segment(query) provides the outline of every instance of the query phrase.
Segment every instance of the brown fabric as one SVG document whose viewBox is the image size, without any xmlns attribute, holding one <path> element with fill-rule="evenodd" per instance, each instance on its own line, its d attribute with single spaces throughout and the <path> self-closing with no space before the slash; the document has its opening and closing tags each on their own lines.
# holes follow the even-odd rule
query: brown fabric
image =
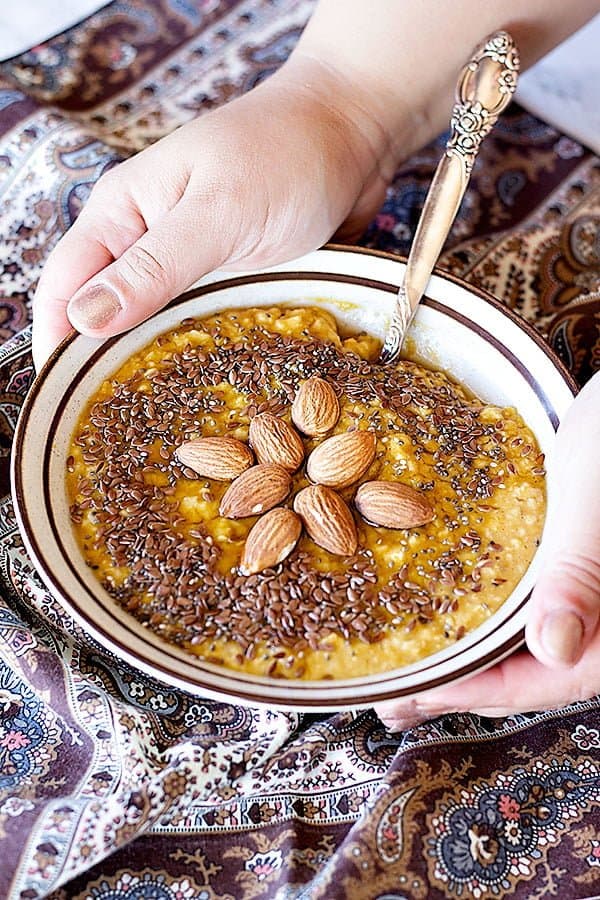
<svg viewBox="0 0 600 900">
<path fill-rule="evenodd" d="M 491 720 L 469 715 L 446 716 L 398 735 L 388 734 L 371 711 L 318 717 L 247 709 L 188 696 L 145 678 L 108 655 L 86 638 L 43 588 L 23 550 L 8 493 L 8 460 L 16 418 L 32 378 L 28 323 L 31 294 L 48 251 L 73 220 L 102 172 L 142 146 L 256 84 L 286 58 L 313 6 L 309 0 L 117 0 L 80 25 L 0 66 L 0 334 L 5 344 L 0 350 L 0 639 L 0 897 L 109 900 L 205 898 L 314 898 L 589 897 L 600 891 L 600 734 L 597 699 L 564 710 Z M 485 144 L 443 260 L 448 269 L 489 290 L 538 327 L 581 382 L 600 367 L 600 161 L 585 149 L 513 105 Z M 406 254 L 424 195 L 444 142 L 439 140 L 402 166 L 363 244 Z"/>
</svg>

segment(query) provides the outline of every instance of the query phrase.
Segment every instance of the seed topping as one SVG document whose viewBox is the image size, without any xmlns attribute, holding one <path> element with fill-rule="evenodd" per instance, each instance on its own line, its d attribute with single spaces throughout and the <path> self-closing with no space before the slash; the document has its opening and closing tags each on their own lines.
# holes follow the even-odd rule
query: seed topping
<svg viewBox="0 0 600 900">
<path fill-rule="evenodd" d="M 452 636 L 457 634 L 453 618 L 465 594 L 477 595 L 490 570 L 487 564 L 475 567 L 486 551 L 497 553 L 476 522 L 495 508 L 496 492 L 515 475 L 504 462 L 508 444 L 519 439 L 482 419 L 481 409 L 433 372 L 426 383 L 411 362 L 385 368 L 313 336 L 291 337 L 256 325 L 242 341 L 230 340 L 222 326 L 230 313 L 208 320 L 182 323 L 180 334 L 201 329 L 212 338 L 210 348 L 190 341 L 176 351 L 165 335 L 154 342 L 164 352 L 151 371 L 139 367 L 121 381 L 113 380 L 110 396 L 94 402 L 75 435 L 68 465 L 76 482 L 71 503 L 72 520 L 87 531 L 90 549 L 101 549 L 121 576 L 107 575 L 102 583 L 124 608 L 170 640 L 188 647 L 222 639 L 235 642 L 244 658 L 251 659 L 265 647 L 298 657 L 305 648 L 322 649 L 330 635 L 375 644 L 390 625 L 409 631 L 442 615 Z M 339 565 L 332 554 L 328 572 L 300 542 L 272 539 L 274 557 L 256 561 L 256 542 L 261 556 L 270 519 L 291 525 L 295 512 L 283 506 L 293 489 L 299 497 L 307 481 L 276 463 L 255 463 L 248 442 L 250 422 L 264 413 L 285 421 L 300 391 L 312 378 L 326 382 L 343 402 L 343 411 L 333 425 L 344 435 L 366 435 L 374 450 L 367 468 L 346 486 L 315 484 L 310 488 L 329 489 L 344 504 L 357 535 L 356 546 L 344 545 Z M 363 537 L 372 527 L 349 508 L 364 476 L 377 480 L 388 446 L 409 446 L 412 457 L 430 461 L 431 479 L 411 485 L 432 507 L 448 535 L 443 544 L 413 561 L 407 546 L 400 571 L 381 571 Z M 225 545 L 211 536 L 207 523 L 191 523 L 182 506 L 181 484 L 191 485 L 217 516 L 236 480 L 247 477 L 260 489 L 256 470 L 272 465 L 279 492 L 268 478 L 266 496 L 230 523 L 242 565 L 223 569 Z M 215 474 L 194 468 L 195 460 L 180 452 L 186 444 L 214 437 L 230 438 L 244 448 L 246 468 L 224 486 Z M 331 439 L 309 434 L 295 416 L 294 423 L 307 437 L 302 447 L 310 458 Z M 434 505 L 435 485 L 443 479 L 455 497 L 440 511 Z M 542 466 L 533 449 L 519 456 L 530 441 L 519 441 L 517 467 Z M 412 480 L 400 460 L 393 475 L 402 483 Z M 216 434 L 215 416 L 227 416 L 226 434 Z M 468 508 L 474 513 L 467 531 L 461 518 Z M 227 398 L 232 389 L 240 399 L 234 411 Z M 382 429 L 381 411 L 392 416 Z"/>
</svg>

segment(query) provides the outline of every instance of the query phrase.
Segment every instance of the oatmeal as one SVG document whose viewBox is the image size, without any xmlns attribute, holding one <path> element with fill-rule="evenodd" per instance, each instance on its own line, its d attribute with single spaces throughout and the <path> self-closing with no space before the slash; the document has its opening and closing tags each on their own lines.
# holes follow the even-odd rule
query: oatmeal
<svg viewBox="0 0 600 900">
<path fill-rule="evenodd" d="M 182 323 L 130 359 L 93 397 L 75 429 L 67 465 L 72 522 L 85 559 L 117 603 L 153 630 L 206 660 L 255 674 L 310 679 L 355 677 L 406 665 L 448 646 L 489 617 L 505 600 L 525 572 L 540 538 L 545 510 L 543 457 L 533 436 L 516 411 L 483 404 L 442 374 L 408 361 L 382 367 L 376 361 L 380 343 L 366 334 L 343 337 L 332 315 L 318 308 L 280 308 L 230 311 Z M 267 457 L 275 435 L 289 455 L 283 467 Z M 218 439 L 209 471 L 198 463 L 207 438 Z M 305 398 L 307 382 L 313 387 L 313 407 Z M 323 403 L 323 416 L 315 416 L 315 404 Z M 326 517 L 313 511 L 325 502 Z"/>
</svg>

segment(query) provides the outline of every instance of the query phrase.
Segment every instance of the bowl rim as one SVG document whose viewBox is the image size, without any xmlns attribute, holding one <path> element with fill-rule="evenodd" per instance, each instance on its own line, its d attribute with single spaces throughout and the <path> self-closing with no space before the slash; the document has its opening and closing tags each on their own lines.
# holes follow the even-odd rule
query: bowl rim
<svg viewBox="0 0 600 900">
<path fill-rule="evenodd" d="M 514 323 L 532 339 L 553 364 L 575 396 L 579 392 L 580 387 L 572 374 L 558 355 L 531 323 L 517 312 L 504 304 L 488 290 L 478 285 L 473 285 L 460 276 L 446 270 L 440 265 L 434 267 L 432 275 L 448 280 L 482 299 Z M 406 265 L 407 256 L 377 249 L 366 248 L 359 245 L 328 242 L 313 252 L 330 251 L 377 257 Z M 38 391 L 47 371 L 51 368 L 69 345 L 81 335 L 75 329 L 71 329 L 52 352 L 34 378 L 21 409 L 25 409 L 34 390 Z M 224 271 L 220 273 L 219 280 L 233 287 L 238 280 L 245 283 L 249 277 L 247 272 Z M 197 294 L 197 289 L 192 287 L 170 300 L 162 309 L 153 314 L 153 316 Z M 364 284 L 379 287 L 383 284 L 374 279 L 363 278 Z M 102 346 L 109 342 L 113 343 L 123 337 L 123 332 L 102 342 Z M 323 272 L 307 272 L 302 274 L 323 277 Z M 268 269 L 259 269 L 254 275 L 266 272 L 277 273 Z M 13 443 L 15 450 L 18 433 L 15 429 L 15 439 Z M 335 280 L 343 281 L 341 277 L 336 275 Z M 291 273 L 286 272 L 288 278 Z"/>
<path fill-rule="evenodd" d="M 87 636 L 94 638 L 106 651 L 126 660 L 134 667 L 173 685 L 173 670 L 156 660 L 146 663 L 102 628 L 81 610 L 76 598 L 65 594 L 53 572 L 52 565 L 44 566 L 44 554 L 37 542 L 25 509 L 22 482 L 23 446 L 29 414 L 43 386 L 46 376 L 73 341 L 81 337 L 73 330 L 58 346 L 37 375 L 23 404 L 15 434 L 11 464 L 11 477 L 17 520 L 26 545 L 45 583 L 58 601 L 82 627 Z M 364 276 L 347 276 L 320 271 L 299 268 L 290 270 L 263 270 L 248 273 L 223 272 L 206 284 L 194 287 L 174 298 L 165 308 L 173 307 L 214 289 L 217 284 L 227 288 L 262 280 L 291 280 L 295 274 L 297 278 L 327 280 L 342 283 L 346 280 L 360 281 L 363 286 L 389 290 L 395 286 Z M 187 679 L 175 685 L 183 689 L 242 703 L 275 705 L 279 708 L 333 709 L 350 708 L 353 704 L 346 699 L 336 702 L 334 698 L 312 700 L 305 689 L 300 693 L 307 695 L 289 703 L 256 696 L 252 690 L 252 682 L 271 683 L 276 680 L 251 676 L 250 680 L 237 681 L 235 670 L 227 670 L 226 680 L 232 685 L 229 689 L 221 684 L 217 689 L 203 682 L 191 684 Z M 543 352 L 556 369 L 572 394 L 576 394 L 577 384 L 560 359 L 531 325 L 485 290 L 471 285 L 462 278 L 437 267 L 433 274 L 453 283 L 490 305 L 526 333 Z M 453 672 L 452 677 L 443 676 L 427 681 L 426 691 L 450 682 L 455 683 L 499 661 L 524 642 L 524 627 L 522 623 L 520 628 L 483 656 L 467 660 Z M 397 263 L 406 263 L 405 259 L 395 254 L 352 246 L 326 244 L 321 250 L 376 256 Z M 398 697 L 415 695 L 419 690 L 399 687 L 384 689 L 382 685 L 375 697 L 363 698 L 355 707 Z M 93 368 L 97 354 L 104 353 L 124 337 L 123 333 L 100 343 L 85 364 L 86 372 Z M 528 595 L 523 598 L 510 617 L 518 617 L 527 603 Z M 288 684 L 295 689 L 317 683 L 294 680 Z M 500 622 L 485 637 L 486 643 L 507 622 Z M 559 420 L 553 421 L 545 404 L 552 426 L 556 429 Z M 454 310 L 453 315 L 460 320 L 466 318 Z M 420 671 L 428 669 L 425 656 Z M 284 680 L 276 679 L 277 686 L 289 683 Z M 527 368 L 519 365 L 521 373 L 529 374 Z M 437 301 L 428 298 L 428 305 L 436 305 Z M 362 679 L 356 677 L 352 681 L 358 686 Z M 171 644 L 163 639 L 167 649 Z M 461 652 L 459 648 L 455 656 L 460 657 Z M 43 456 L 49 452 L 46 445 Z M 536 379 L 528 378 L 530 384 Z"/>
</svg>

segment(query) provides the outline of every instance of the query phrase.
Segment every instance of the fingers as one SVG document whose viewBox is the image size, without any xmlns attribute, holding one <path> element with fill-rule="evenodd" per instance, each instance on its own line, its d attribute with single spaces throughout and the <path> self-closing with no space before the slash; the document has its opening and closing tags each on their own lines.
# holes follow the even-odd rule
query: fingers
<svg viewBox="0 0 600 900">
<path fill-rule="evenodd" d="M 68 303 L 67 313 L 72 325 L 79 331 L 90 336 L 103 337 L 120 333 L 143 321 L 164 306 L 166 302 L 187 288 L 201 274 L 218 266 L 227 254 L 227 242 L 210 240 L 207 236 L 211 234 L 206 222 L 200 222 L 189 204 L 184 199 L 148 230 L 114 261 L 84 285 Z"/>
<path fill-rule="evenodd" d="M 543 568 L 530 601 L 531 610 L 526 635 L 529 648 L 541 662 L 551 666 L 571 666 L 579 660 L 597 632 L 600 612 L 600 373 L 588 383 L 575 400 L 559 430 L 554 457 L 549 462 L 549 505 L 546 526 L 542 542 Z"/>
<path fill-rule="evenodd" d="M 90 198 L 74 224 L 61 239 L 46 261 L 33 301 L 33 333 L 32 337 L 34 364 L 38 371 L 52 351 L 73 328 L 67 313 L 68 301 L 82 285 L 112 262 L 116 256 L 133 243 L 145 230 L 144 220 L 132 204 L 128 203 L 122 194 L 105 185 L 115 183 L 105 176 L 92 191 Z"/>
<path fill-rule="evenodd" d="M 73 226 L 50 255 L 44 268 L 33 302 L 33 323 L 32 346 L 35 367 L 38 371 L 51 352 L 73 328 L 66 313 L 69 299 L 82 283 L 112 261 L 112 256 L 106 247 L 95 237 Z"/>
<path fill-rule="evenodd" d="M 599 373 L 588 383 L 575 400 L 560 428 L 549 476 L 549 508 L 542 546 L 544 567 L 530 601 L 531 613 L 525 634 L 530 652 L 523 651 L 467 681 L 418 696 L 410 700 L 383 704 L 375 709 L 390 730 L 400 730 L 437 715 L 452 712 L 470 711 L 489 716 L 554 708 L 591 697 L 600 690 L 600 494 L 600 377 Z M 566 667 L 559 674 L 552 670 L 558 665 Z"/>
<path fill-rule="evenodd" d="M 427 693 L 405 701 L 393 701 L 377 706 L 375 710 L 390 732 L 404 730 L 433 717 L 452 712 L 473 712 L 484 716 L 497 717 L 534 710 L 558 708 L 593 695 L 600 690 L 597 661 L 600 650 L 600 641 L 597 637 L 589 652 L 577 665 L 558 676 L 525 650 L 512 656 L 490 669 L 463 682 Z"/>
<path fill-rule="evenodd" d="M 205 272 L 221 264 L 230 245 L 222 239 L 222 229 L 216 228 L 214 213 L 200 221 L 198 214 L 184 199 L 168 211 L 147 230 L 142 216 L 133 209 L 119 208 L 119 216 L 113 210 L 110 215 L 97 203 L 84 210 L 80 217 L 59 243 L 48 259 L 34 299 L 34 326 L 33 339 L 34 361 L 38 370 L 57 344 L 73 327 L 84 334 L 100 338 L 119 333 L 146 319 Z M 219 241 L 209 237 L 220 233 Z"/>
<path fill-rule="evenodd" d="M 201 236 L 205 238 L 201 223 L 188 212 L 186 240 L 181 240 L 181 205 L 188 179 L 188 169 L 176 153 L 174 165 L 164 165 L 164 152 L 171 147 L 165 143 L 161 155 L 151 148 L 103 175 L 76 221 L 50 254 L 43 271 L 34 300 L 34 318 L 33 339 L 34 361 L 38 369 L 61 339 L 75 327 L 86 334 L 101 337 L 117 333 L 144 319 L 176 294 L 186 276 L 169 262 L 195 253 L 194 236 L 199 245 Z M 212 217 L 205 214 L 206 225 L 212 225 Z M 209 246 L 219 241 L 204 240 Z M 138 314 L 134 312 L 139 298 Z M 111 330 L 112 319 L 117 320 Z"/>
</svg>

